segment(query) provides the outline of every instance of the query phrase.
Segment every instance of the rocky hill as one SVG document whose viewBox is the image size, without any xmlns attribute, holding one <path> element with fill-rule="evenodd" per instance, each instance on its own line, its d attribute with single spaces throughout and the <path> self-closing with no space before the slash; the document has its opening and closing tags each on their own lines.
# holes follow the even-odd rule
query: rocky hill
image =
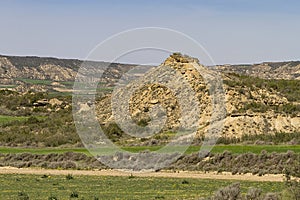
<svg viewBox="0 0 300 200">
<path fill-rule="evenodd" d="M 300 132 L 300 99 L 298 94 L 299 81 L 295 80 L 267 80 L 223 72 L 221 75 L 224 81 L 223 85 L 225 97 L 226 115 L 222 136 L 226 138 L 239 138 L 245 135 L 252 135 Z M 148 83 L 140 87 L 133 95 L 128 102 L 131 114 L 133 119 L 137 124 L 146 126 L 151 121 L 150 116 L 151 109 L 160 103 L 165 109 L 167 114 L 167 122 L 161 132 L 160 138 L 170 139 L 170 132 L 174 132 L 180 128 L 180 122 L 181 112 L 178 100 L 175 93 L 163 85 L 152 83 Z M 173 54 L 162 63 L 159 67 L 145 75 L 142 81 L 147 83 L 147 79 L 153 75 L 158 74 L 163 78 L 165 73 L 163 69 L 170 67 L 176 71 L 187 81 L 191 84 L 197 99 L 200 103 L 199 108 L 201 114 L 199 122 L 198 137 L 200 138 L 207 133 L 210 123 L 210 118 L 212 114 L 212 109 L 211 100 L 209 96 L 209 90 L 202 77 L 192 64 L 198 60 L 179 54 Z M 110 104 L 112 96 L 108 95 L 99 101 L 97 105 L 99 120 L 102 124 L 115 124 L 115 119 L 111 112 Z M 117 92 L 121 96 L 125 96 L 127 91 L 133 85 L 129 84 L 126 89 Z M 168 132 L 168 136 L 163 135 Z"/>
<path fill-rule="evenodd" d="M 71 91 L 77 72 L 83 61 L 72 59 L 43 58 L 39 57 L 28 57 L 6 56 L 0 56 L 0 88 L 9 88 L 13 90 L 25 92 L 30 90 L 37 91 L 60 91 L 71 92 Z M 102 68 L 109 65 L 109 67 L 103 74 L 101 82 L 109 84 L 114 82 L 114 80 L 119 79 L 122 74 L 130 69 L 133 65 L 114 63 L 110 64 L 103 62 L 93 62 L 92 61 L 84 63 L 89 65 L 91 70 L 98 68 Z"/>
<path fill-rule="evenodd" d="M 300 62 L 283 62 L 281 63 L 265 63 L 252 65 L 216 66 L 211 68 L 222 77 L 225 96 L 226 115 L 222 136 L 230 138 L 239 138 L 245 135 L 252 135 L 300 132 Z M 0 89 L 6 89 L 24 92 L 28 91 L 57 92 L 63 93 L 72 92 L 73 81 L 82 62 L 81 60 L 27 57 L 0 56 Z M 160 104 L 165 108 L 167 115 L 167 122 L 160 133 L 154 137 L 160 140 L 169 139 L 174 131 L 180 129 L 179 122 L 181 109 L 175 93 L 167 87 L 159 84 L 150 83 L 142 86 L 133 95 L 128 102 L 133 121 L 140 126 L 147 126 L 150 122 L 149 114 L 153 107 Z M 178 72 L 186 82 L 191 85 L 199 104 L 200 115 L 198 134 L 199 139 L 207 132 L 212 112 L 211 101 L 209 94 L 209 90 L 202 77 L 193 66 L 195 62 L 202 66 L 197 59 L 191 58 L 177 53 L 170 56 L 159 66 L 150 71 L 144 78 L 157 74 L 164 75 L 164 68 L 169 67 Z M 108 88 L 114 85 L 124 73 L 132 69 L 134 65 L 114 63 L 104 72 L 101 80 L 103 88 Z M 97 109 L 99 121 L 107 129 L 115 123 L 111 111 L 111 94 L 108 94 L 97 102 Z M 89 62 L 91 69 L 107 65 L 103 62 Z M 116 140 L 120 139 L 122 134 L 116 134 Z M 151 139 L 144 139 L 147 143 Z"/>
</svg>

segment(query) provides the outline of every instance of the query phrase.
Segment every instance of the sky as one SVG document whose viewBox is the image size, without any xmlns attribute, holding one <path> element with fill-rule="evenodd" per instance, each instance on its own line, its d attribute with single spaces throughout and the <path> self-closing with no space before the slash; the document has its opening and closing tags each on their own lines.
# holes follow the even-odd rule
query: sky
<svg viewBox="0 0 300 200">
<path fill-rule="evenodd" d="M 172 29 L 185 34 L 197 41 L 206 51 L 216 64 L 230 64 L 253 63 L 268 61 L 277 61 L 300 60 L 300 11 L 300 1 L 294 0 L 190 0 L 111 0 L 107 1 L 83 0 L 1 0 L 0 5 L 1 29 L 0 34 L 0 55 L 21 55 L 48 56 L 62 58 L 70 58 L 85 59 L 97 45 L 113 35 L 131 29 L 146 27 L 159 27 Z M 133 56 L 121 57 L 119 62 L 147 63 L 152 59 L 155 63 L 167 53 L 156 54 L 145 51 Z M 97 59 L 107 61 L 105 57 L 100 55 Z M 210 61 L 203 59 L 204 64 L 210 65 Z"/>
</svg>

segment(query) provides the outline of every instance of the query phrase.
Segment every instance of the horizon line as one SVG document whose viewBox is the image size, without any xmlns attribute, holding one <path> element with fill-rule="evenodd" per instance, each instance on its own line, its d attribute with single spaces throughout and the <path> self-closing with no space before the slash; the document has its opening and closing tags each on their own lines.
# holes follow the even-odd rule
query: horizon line
<svg viewBox="0 0 300 200">
<path fill-rule="evenodd" d="M 4 54 L 0 53 L 0 57 L 12 57 L 35 58 L 47 58 L 65 60 L 76 60 L 84 62 L 86 61 L 93 62 L 99 62 L 110 63 L 110 61 L 100 60 L 87 60 L 80 58 L 62 57 L 50 55 L 41 56 L 39 55 L 18 55 Z M 275 63 L 294 62 L 300 62 L 300 58 L 299 60 L 282 60 L 264 61 L 256 61 L 252 63 L 227 63 L 212 65 L 204 65 L 210 67 L 216 66 L 220 66 L 233 65 L 231 66 L 240 65 L 254 65 L 266 63 Z M 145 64 L 139 63 L 120 62 L 113 62 L 113 63 L 129 65 L 143 65 Z M 163 59 L 162 63 L 164 61 Z"/>
</svg>

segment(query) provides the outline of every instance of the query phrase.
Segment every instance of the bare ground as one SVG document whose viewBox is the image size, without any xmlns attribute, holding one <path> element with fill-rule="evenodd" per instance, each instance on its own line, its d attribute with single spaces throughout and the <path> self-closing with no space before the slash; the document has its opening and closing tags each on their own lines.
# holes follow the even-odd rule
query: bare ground
<svg viewBox="0 0 300 200">
<path fill-rule="evenodd" d="M 230 173 L 222 172 L 224 173 L 210 172 L 199 172 L 181 171 L 171 172 L 173 171 L 147 172 L 134 172 L 130 171 L 110 170 L 55 170 L 51 169 L 31 168 L 24 168 L 4 167 L 0 167 L 0 174 L 26 174 L 45 175 L 43 174 L 52 175 L 65 175 L 69 174 L 76 175 L 99 176 L 128 176 L 133 175 L 137 177 L 154 177 L 177 178 L 187 178 L 210 179 L 229 180 L 252 181 L 263 181 L 280 182 L 284 181 L 284 174 L 271 174 L 260 176 L 249 174 L 233 175 Z"/>
</svg>

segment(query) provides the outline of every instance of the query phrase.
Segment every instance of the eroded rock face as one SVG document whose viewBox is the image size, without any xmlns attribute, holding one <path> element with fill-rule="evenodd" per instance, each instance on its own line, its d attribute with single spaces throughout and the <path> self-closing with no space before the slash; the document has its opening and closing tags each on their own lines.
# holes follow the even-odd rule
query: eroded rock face
<svg viewBox="0 0 300 200">
<path fill-rule="evenodd" d="M 227 113 L 224 124 L 222 135 L 228 137 L 240 137 L 244 134 L 273 134 L 277 132 L 293 132 L 300 131 L 300 114 L 288 115 L 284 113 L 277 113 L 272 110 L 267 110 L 263 112 L 256 112 L 250 109 L 245 109 L 245 105 L 252 103 L 253 105 L 260 104 L 268 106 L 278 107 L 290 103 L 287 99 L 274 91 L 270 91 L 258 88 L 247 88 L 231 87 L 225 84 L 223 85 L 226 103 L 225 105 Z M 160 105 L 165 109 L 168 118 L 162 131 L 173 130 L 177 130 L 180 126 L 181 109 L 175 93 L 169 88 L 163 85 L 150 83 L 141 85 L 134 93 L 128 102 L 132 119 L 139 125 L 147 125 L 150 121 L 149 113 L 152 107 L 156 105 Z M 162 63 L 161 65 L 154 69 L 157 74 L 161 74 L 163 79 L 163 74 L 160 70 L 170 67 L 185 80 L 189 83 L 199 103 L 200 116 L 198 134 L 200 136 L 207 133 L 211 118 L 212 110 L 212 105 L 208 87 L 200 73 L 193 67 L 192 63 L 198 63 L 198 60 L 190 57 L 179 54 L 173 54 Z M 111 112 L 111 95 L 108 95 L 98 102 L 97 109 L 99 120 L 103 124 L 115 122 Z M 150 74 L 144 76 L 146 82 L 153 72 L 149 71 Z M 223 79 L 231 79 L 232 77 L 223 74 Z"/>
<path fill-rule="evenodd" d="M 44 92 L 48 90 L 65 91 L 64 86 L 59 84 L 53 85 L 57 82 L 73 82 L 79 69 L 84 62 L 87 67 L 87 71 L 91 74 L 90 78 L 95 80 L 100 78 L 102 83 L 106 83 L 108 85 L 112 84 L 121 77 L 124 71 L 128 71 L 133 65 L 113 63 L 100 62 L 86 61 L 86 62 L 74 59 L 62 59 L 52 58 L 32 57 L 4 56 L 0 56 L 0 85 L 13 85 L 15 91 L 22 92 L 31 90 L 40 92 Z M 36 82 L 30 80 L 46 81 L 46 84 L 35 84 Z M 104 74 L 99 75 L 99 71 Z M 101 68 L 107 68 L 105 71 Z M 51 84 L 52 80 L 54 84 Z M 43 86 L 47 84 L 47 87 Z M 65 92 L 71 92 L 70 90 Z"/>
<path fill-rule="evenodd" d="M 0 79 L 9 78 L 9 79 L 22 78 L 36 79 L 43 80 L 64 81 L 73 80 L 76 75 L 76 71 L 74 69 L 63 67 L 58 65 L 50 64 L 45 64 L 35 67 L 27 66 L 25 65 L 19 68 L 18 68 L 11 63 L 8 58 L 4 57 L 0 57 Z"/>
<path fill-rule="evenodd" d="M 291 61 L 289 62 L 280 62 L 276 63 L 268 62 L 258 64 L 248 65 L 221 65 L 214 67 L 218 70 L 222 72 L 227 72 L 234 73 L 256 77 L 262 78 L 265 79 L 289 79 L 289 80 L 293 79 L 300 80 L 300 62 L 298 61 Z"/>
<path fill-rule="evenodd" d="M 252 115 L 230 116 L 227 117 L 224 124 L 224 129 L 223 133 L 225 136 L 232 137 L 232 136 L 236 137 L 240 137 L 244 134 L 252 135 L 255 134 L 273 134 L 279 132 L 287 133 L 298 132 L 300 123 L 300 116 L 296 117 L 293 117 L 280 114 L 276 114 L 272 112 L 266 113 L 256 113 Z"/>
</svg>

